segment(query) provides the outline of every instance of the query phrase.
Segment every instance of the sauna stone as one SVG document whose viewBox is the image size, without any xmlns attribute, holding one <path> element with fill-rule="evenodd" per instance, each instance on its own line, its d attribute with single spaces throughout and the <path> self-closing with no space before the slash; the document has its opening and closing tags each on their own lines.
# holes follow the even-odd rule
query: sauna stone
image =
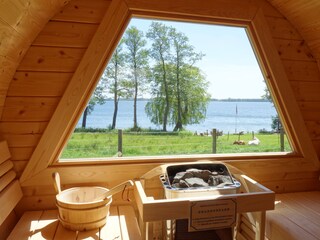
<svg viewBox="0 0 320 240">
<path fill-rule="evenodd" d="M 172 184 L 173 187 L 180 188 L 199 187 L 203 187 L 216 186 L 221 187 L 227 184 L 232 184 L 232 182 L 229 176 L 224 175 L 217 172 L 212 172 L 208 170 L 204 170 L 192 168 L 182 172 L 178 172 L 174 177 Z"/>
</svg>

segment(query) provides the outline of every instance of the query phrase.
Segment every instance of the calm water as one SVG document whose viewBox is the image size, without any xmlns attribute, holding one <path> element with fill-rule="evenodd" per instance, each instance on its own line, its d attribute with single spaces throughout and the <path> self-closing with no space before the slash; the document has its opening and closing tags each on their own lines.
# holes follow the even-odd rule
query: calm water
<svg viewBox="0 0 320 240">
<path fill-rule="evenodd" d="M 268 102 L 232 102 L 212 101 L 208 104 L 207 113 L 207 118 L 201 124 L 190 125 L 186 126 L 187 129 L 192 131 L 203 132 L 215 128 L 226 133 L 228 132 L 232 133 L 242 131 L 257 131 L 261 129 L 271 130 L 271 125 L 272 119 L 271 117 L 276 115 L 276 111 L 272 104 Z M 87 117 L 87 127 L 100 128 L 105 128 L 112 124 L 113 108 L 113 101 L 108 101 L 103 105 L 96 105 L 94 111 Z M 119 107 L 116 128 L 121 129 L 129 128 L 133 126 L 133 101 L 124 100 L 119 102 Z M 157 126 L 151 123 L 144 110 L 147 100 L 138 101 L 138 125 L 143 128 L 161 129 L 161 126 Z M 172 130 L 173 126 L 169 126 L 167 130 Z M 81 119 L 77 125 L 81 127 Z M 236 107 L 238 113 L 236 116 Z"/>
</svg>

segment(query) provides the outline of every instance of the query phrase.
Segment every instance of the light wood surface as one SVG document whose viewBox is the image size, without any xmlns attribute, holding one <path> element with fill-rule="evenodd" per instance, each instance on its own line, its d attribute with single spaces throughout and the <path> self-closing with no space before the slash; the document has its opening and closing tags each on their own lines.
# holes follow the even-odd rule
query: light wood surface
<svg viewBox="0 0 320 240">
<path fill-rule="evenodd" d="M 191 0 L 187 5 L 182 1 L 175 2 L 173 6 L 170 2 L 132 1 L 126 1 L 128 9 L 111 4 L 115 11 L 130 11 L 133 15 L 146 16 L 177 17 L 181 19 L 192 19 L 201 22 L 216 21 L 243 25 L 252 22 L 252 24 L 257 26 L 255 30 L 258 37 L 254 39 L 260 45 L 259 49 L 267 60 L 263 62 L 270 68 L 267 72 L 268 77 L 272 72 L 270 81 L 276 82 L 270 85 L 276 89 L 279 107 L 282 108 L 282 113 L 288 122 L 288 131 L 293 131 L 290 135 L 298 155 L 302 155 L 301 160 L 297 165 L 310 166 L 309 170 L 317 167 L 317 157 L 310 142 L 307 132 L 303 127 L 304 123 L 302 118 L 293 117 L 299 108 L 295 105 L 295 97 L 290 91 L 290 87 L 287 81 L 283 81 L 285 78 L 285 70 L 282 66 L 281 61 L 299 60 L 304 62 L 308 58 L 313 65 L 315 59 L 310 59 L 309 51 L 302 41 L 301 37 L 290 24 L 285 19 L 274 13 L 274 9 L 263 1 L 258 1 L 250 6 L 249 10 L 246 6 L 247 2 L 238 3 L 232 2 L 234 11 L 227 10 L 228 3 L 222 1 L 212 2 L 204 2 L 208 5 L 200 6 Z M 34 173 L 42 171 L 56 159 L 66 139 L 71 133 L 76 119 L 85 105 L 80 103 L 72 105 L 66 105 L 65 102 L 70 102 L 68 97 L 78 83 L 77 72 L 73 77 L 68 89 L 65 93 L 64 99 L 56 110 L 56 116 L 52 118 L 45 133 L 41 136 L 44 140 L 40 141 L 21 179 L 24 185 L 27 176 L 31 177 Z M 95 79 L 91 78 L 90 83 L 86 85 L 87 87 L 78 92 L 78 98 L 85 102 L 94 84 Z M 53 32 L 59 30 L 56 26 L 57 22 L 53 21 L 48 26 L 48 30 L 44 29 L 43 42 L 47 41 L 50 45 L 50 38 L 45 38 L 45 32 Z M 265 8 L 268 15 L 267 19 L 263 21 L 263 12 L 257 13 L 258 7 Z M 79 21 L 75 26 L 84 26 L 79 20 L 70 20 L 70 24 L 64 27 L 69 28 L 72 21 Z M 77 10 L 76 4 L 65 7 L 71 12 L 72 6 Z M 124 14 L 119 14 L 118 18 L 122 20 L 116 22 L 124 21 Z M 279 50 L 283 51 L 282 59 L 278 57 Z M 292 130 L 290 125 L 303 126 Z M 272 45 L 273 40 L 281 43 Z M 96 33 L 97 40 L 99 37 L 99 29 Z M 271 27 L 270 34 L 267 29 L 268 25 Z M 82 29 L 83 32 L 89 33 L 91 31 Z M 84 65 L 78 68 L 79 74 Z M 240 168 L 246 168 L 240 162 Z M 266 51 L 262 49 L 274 49 L 271 51 Z M 33 54 L 29 50 L 30 58 Z M 279 167 L 279 171 L 286 171 Z M 45 160 L 39 159 L 40 155 Z M 78 4 L 84 4 L 81 0 Z M 262 32 L 258 29 L 266 29 Z M 89 54 L 90 51 L 88 47 L 87 53 Z M 92 22 L 88 22 L 85 24 L 92 24 Z M 299 54 L 295 57 L 297 50 Z M 286 106 L 289 102 L 291 106 Z M 66 107 L 70 107 L 70 112 Z M 62 121 L 60 116 L 64 116 Z M 56 133 L 61 131 L 61 135 Z M 37 45 L 33 48 L 39 48 Z M 50 145 L 49 149 L 46 145 Z M 40 162 L 39 166 L 36 162 Z M 40 33 L 39 38 L 42 37 Z"/>
<path fill-rule="evenodd" d="M 98 229 L 83 232 L 71 231 L 62 226 L 58 219 L 58 210 L 33 211 L 25 212 L 8 238 L 8 240 L 25 239 L 69 239 L 96 239 L 111 240 L 115 239 L 120 240 L 128 240 L 132 239 L 137 240 L 141 239 L 140 231 L 136 223 L 136 217 L 133 208 L 130 206 L 111 206 L 110 210 L 110 214 L 107 218 L 106 225 Z"/>
<path fill-rule="evenodd" d="M 267 213 L 266 224 L 266 235 L 269 239 L 290 240 L 311 239 L 313 240 L 320 239 L 320 228 L 318 224 L 320 221 L 320 205 L 319 201 L 320 195 L 320 191 L 314 192 L 302 192 L 282 194 L 276 194 L 276 201 L 275 210 Z"/>
</svg>

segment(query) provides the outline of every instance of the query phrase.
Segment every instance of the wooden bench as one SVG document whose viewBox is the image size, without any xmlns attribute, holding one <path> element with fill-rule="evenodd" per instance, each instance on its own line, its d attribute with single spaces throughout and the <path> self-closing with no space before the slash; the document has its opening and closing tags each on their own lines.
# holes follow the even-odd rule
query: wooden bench
<svg viewBox="0 0 320 240">
<path fill-rule="evenodd" d="M 312 240 L 320 240 L 320 191 L 314 191 L 312 192 L 303 192 L 280 194 L 276 194 L 276 199 L 275 210 L 267 213 L 266 224 L 266 237 L 271 240 L 299 240 L 303 239 Z"/>
<path fill-rule="evenodd" d="M 131 206 L 111 206 L 110 210 L 110 214 L 107 219 L 106 225 L 98 229 L 81 232 L 68 230 L 62 226 L 58 219 L 58 210 L 33 211 L 25 212 L 8 238 L 8 240 L 25 239 L 33 240 L 34 239 L 40 240 L 41 239 L 54 239 L 61 240 L 59 239 L 72 240 L 87 239 L 120 240 L 141 239 L 141 235 L 139 229 L 134 210 Z"/>
<path fill-rule="evenodd" d="M 11 222 L 6 220 L 11 214 L 15 215 L 13 211 L 15 207 L 22 197 L 23 196 L 19 182 L 16 178 L 16 174 L 13 168 L 13 163 L 9 160 L 11 157 L 9 150 L 8 145 L 6 141 L 0 141 L 0 214 L 0 224 L 1 228 L 0 239 L 6 238 L 7 234 L 6 229 L 10 228 Z"/>
<path fill-rule="evenodd" d="M 276 194 L 275 210 L 266 212 L 265 231 L 265 240 L 320 240 L 320 191 L 314 191 L 312 192 L 301 192 L 280 194 Z M 241 234 L 237 236 L 237 240 L 255 240 L 255 234 L 256 228 L 253 214 L 242 214 L 240 220 L 240 225 L 239 229 Z"/>
</svg>

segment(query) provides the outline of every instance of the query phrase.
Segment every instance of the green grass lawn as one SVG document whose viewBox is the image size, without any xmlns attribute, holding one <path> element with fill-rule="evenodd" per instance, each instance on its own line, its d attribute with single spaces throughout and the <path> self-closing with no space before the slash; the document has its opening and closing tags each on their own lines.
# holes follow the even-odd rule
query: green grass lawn
<svg viewBox="0 0 320 240">
<path fill-rule="evenodd" d="M 187 132 L 183 132 L 176 134 L 172 134 L 150 133 L 146 132 L 135 134 L 124 132 L 123 137 L 123 156 L 148 156 L 167 155 L 190 154 L 207 154 L 212 153 L 212 136 L 195 136 Z M 116 155 L 118 151 L 118 136 L 116 132 L 94 133 L 87 133 L 75 132 L 72 136 L 62 154 L 61 158 L 67 159 L 74 158 L 84 158 L 111 157 Z M 240 140 L 245 141 L 247 145 L 235 145 L 232 143 L 238 139 L 239 135 L 227 135 L 219 136 L 217 140 L 217 153 L 237 153 L 260 152 L 280 152 L 280 139 L 279 134 L 254 134 L 262 142 L 257 146 L 249 146 L 247 142 L 252 139 L 252 134 L 245 134 L 240 136 Z M 291 151 L 290 146 L 285 136 L 285 151 Z"/>
</svg>

